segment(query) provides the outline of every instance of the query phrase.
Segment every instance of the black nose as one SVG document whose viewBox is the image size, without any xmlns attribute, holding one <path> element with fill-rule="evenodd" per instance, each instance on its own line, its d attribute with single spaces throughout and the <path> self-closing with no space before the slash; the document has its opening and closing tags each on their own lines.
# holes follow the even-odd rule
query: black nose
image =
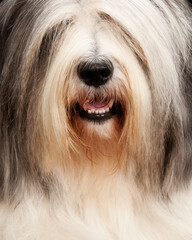
<svg viewBox="0 0 192 240">
<path fill-rule="evenodd" d="M 77 72 L 80 79 L 88 85 L 90 86 L 94 86 L 96 88 L 102 85 L 106 84 L 107 81 L 112 78 L 113 72 L 113 65 L 111 61 L 107 59 L 103 60 L 94 60 L 90 61 L 82 62 L 78 65 Z"/>
</svg>

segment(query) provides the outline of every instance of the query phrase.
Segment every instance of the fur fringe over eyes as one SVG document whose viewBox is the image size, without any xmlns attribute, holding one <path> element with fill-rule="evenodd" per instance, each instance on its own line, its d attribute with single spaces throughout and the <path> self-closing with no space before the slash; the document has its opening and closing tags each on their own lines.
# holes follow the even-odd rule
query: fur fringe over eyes
<svg viewBox="0 0 192 240">
<path fill-rule="evenodd" d="M 164 240 L 191 240 L 192 207 L 181 214 L 177 206 L 180 199 L 178 195 L 185 192 L 185 203 L 188 203 L 191 195 L 192 159 L 192 27 L 191 9 L 185 0 L 77 0 L 5 0 L 0 5 L 0 199 L 0 230 L 0 240 L 47 239 L 68 240 L 77 239 L 86 240 L 90 239 L 149 240 L 157 239 Z M 146 227 L 141 227 L 139 221 L 144 223 L 146 218 Z M 166 209 L 169 203 L 172 209 Z M 176 216 L 182 220 L 177 222 Z M 31 221 L 33 226 L 29 229 Z"/>
</svg>

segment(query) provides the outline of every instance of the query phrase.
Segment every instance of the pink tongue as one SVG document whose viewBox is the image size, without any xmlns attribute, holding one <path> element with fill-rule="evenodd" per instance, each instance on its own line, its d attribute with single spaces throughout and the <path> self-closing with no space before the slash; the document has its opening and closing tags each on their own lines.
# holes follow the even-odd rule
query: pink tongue
<svg viewBox="0 0 192 240">
<path fill-rule="evenodd" d="M 109 102 L 87 102 L 89 103 L 85 103 L 85 104 L 87 108 L 87 109 L 91 110 L 95 110 L 98 109 L 99 110 L 108 108 Z"/>
</svg>

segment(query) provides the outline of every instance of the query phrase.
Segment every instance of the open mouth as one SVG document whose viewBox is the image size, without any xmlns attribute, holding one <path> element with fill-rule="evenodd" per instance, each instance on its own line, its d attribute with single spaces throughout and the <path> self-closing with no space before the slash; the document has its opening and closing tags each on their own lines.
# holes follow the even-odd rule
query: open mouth
<svg viewBox="0 0 192 240">
<path fill-rule="evenodd" d="M 114 99 L 106 100 L 101 100 L 93 99 L 95 100 L 86 101 L 81 108 L 78 104 L 78 111 L 81 118 L 88 121 L 99 122 L 103 122 L 112 118 L 120 111 L 120 104 L 115 104 L 115 103 Z"/>
</svg>

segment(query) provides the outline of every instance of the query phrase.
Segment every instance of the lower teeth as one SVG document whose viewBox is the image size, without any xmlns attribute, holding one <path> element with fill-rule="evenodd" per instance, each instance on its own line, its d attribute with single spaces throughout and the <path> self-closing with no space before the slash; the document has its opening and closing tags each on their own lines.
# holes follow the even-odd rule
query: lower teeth
<svg viewBox="0 0 192 240">
<path fill-rule="evenodd" d="M 90 114 L 103 114 L 109 112 L 110 110 L 108 107 L 107 109 L 99 110 L 88 110 L 87 112 Z"/>
</svg>

